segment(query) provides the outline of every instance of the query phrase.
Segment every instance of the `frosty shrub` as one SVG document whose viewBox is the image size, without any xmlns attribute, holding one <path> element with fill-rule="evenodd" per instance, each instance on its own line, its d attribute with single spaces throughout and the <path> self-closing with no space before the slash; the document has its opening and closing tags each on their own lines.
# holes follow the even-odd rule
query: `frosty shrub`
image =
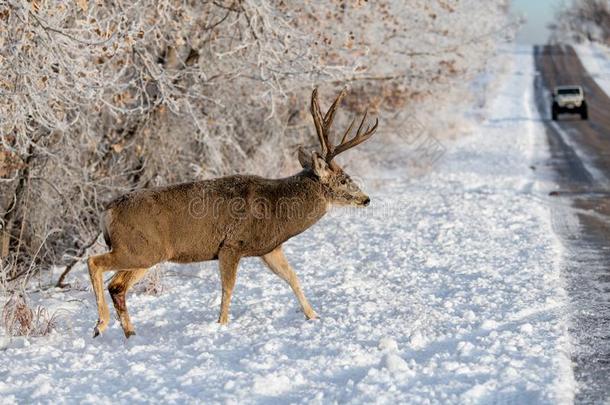
<svg viewBox="0 0 610 405">
<path fill-rule="evenodd" d="M 599 42 L 605 44 L 610 45 L 610 1 L 606 0 L 573 0 L 558 11 L 554 22 L 550 27 L 552 31 L 551 42 L 581 42 L 585 40 Z"/>
<path fill-rule="evenodd" d="M 34 309 L 31 308 L 24 292 L 14 292 L 9 297 L 5 303 L 2 310 L 2 320 L 4 329 L 7 336 L 46 336 L 52 332 L 57 326 L 57 313 L 52 314 L 44 307 L 38 306 Z"/>
<path fill-rule="evenodd" d="M 161 268 L 155 267 L 146 273 L 146 275 L 137 285 L 136 290 L 145 294 L 155 296 L 159 295 L 165 291 L 165 286 L 163 278 L 163 273 Z"/>
<path fill-rule="evenodd" d="M 295 168 L 293 155 L 299 143 L 313 144 L 313 130 L 308 113 L 308 97 L 314 84 L 321 87 L 323 97 L 332 97 L 335 89 L 348 85 L 351 89 L 345 108 L 357 113 L 370 104 L 382 118 L 381 133 L 392 134 L 400 129 L 400 120 L 418 110 L 429 130 L 442 130 L 434 117 L 458 94 L 462 103 L 467 82 L 483 69 L 498 40 L 507 33 L 507 0 L 481 1 L 412 0 L 348 1 L 197 0 L 185 1 L 166 0 L 114 1 L 7 0 L 0 3 L 0 256 L 8 265 L 2 277 L 9 281 L 54 265 L 68 265 L 94 247 L 99 234 L 99 217 L 105 201 L 133 189 L 239 172 L 277 176 Z"/>
</svg>

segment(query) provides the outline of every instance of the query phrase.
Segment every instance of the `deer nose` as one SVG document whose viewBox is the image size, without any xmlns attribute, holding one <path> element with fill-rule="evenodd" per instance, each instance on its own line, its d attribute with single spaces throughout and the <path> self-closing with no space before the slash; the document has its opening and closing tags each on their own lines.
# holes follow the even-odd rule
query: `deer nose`
<svg viewBox="0 0 610 405">
<path fill-rule="evenodd" d="M 365 206 L 368 206 L 370 203 L 370 199 L 371 198 L 367 197 L 366 198 L 363 202 L 364 207 Z"/>
</svg>

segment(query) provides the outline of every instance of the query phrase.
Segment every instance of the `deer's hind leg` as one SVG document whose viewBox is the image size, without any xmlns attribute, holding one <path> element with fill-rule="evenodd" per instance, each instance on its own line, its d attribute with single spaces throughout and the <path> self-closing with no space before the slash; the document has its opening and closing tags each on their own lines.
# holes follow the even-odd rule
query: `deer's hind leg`
<svg viewBox="0 0 610 405">
<path fill-rule="evenodd" d="M 131 322 L 126 305 L 126 294 L 129 289 L 140 280 L 141 280 L 148 270 L 148 268 L 140 268 L 138 269 L 126 270 L 118 271 L 113 277 L 108 287 L 113 303 L 126 338 L 135 335 L 135 330 Z"/>
</svg>

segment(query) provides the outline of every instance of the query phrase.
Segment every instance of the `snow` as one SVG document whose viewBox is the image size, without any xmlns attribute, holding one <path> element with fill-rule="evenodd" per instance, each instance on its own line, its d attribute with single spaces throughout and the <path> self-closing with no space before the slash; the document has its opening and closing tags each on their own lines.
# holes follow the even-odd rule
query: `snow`
<svg viewBox="0 0 610 405">
<path fill-rule="evenodd" d="M 310 230 L 285 244 L 286 253 L 300 277 L 305 292 L 321 319 L 306 322 L 290 290 L 254 258 L 242 261 L 231 310 L 231 324 L 222 327 L 215 323 L 219 306 L 219 282 L 215 263 L 167 266 L 164 280 L 166 291 L 158 297 L 134 292 L 127 300 L 137 335 L 126 341 L 116 320 L 97 340 L 90 337 L 97 316 L 92 293 L 88 289 L 49 290 L 31 295 L 43 305 L 64 310 L 60 329 L 48 337 L 15 339 L 5 342 L 0 365 L 0 402 L 106 403 L 147 402 L 182 403 L 347 403 L 571 403 L 575 386 L 570 360 L 567 327 L 567 298 L 561 273 L 562 247 L 552 231 L 550 212 L 544 197 L 548 186 L 538 179 L 529 167 L 547 156 L 544 130 L 533 101 L 533 56 L 530 48 L 506 49 L 493 98 L 470 136 L 454 141 L 442 141 L 446 152 L 432 170 L 417 177 L 408 177 L 398 149 L 389 167 L 359 174 L 373 202 L 369 208 L 335 210 Z M 88 286 L 84 266 L 78 274 L 81 286 Z"/>
<path fill-rule="evenodd" d="M 585 42 L 587 43 L 573 45 L 576 52 L 583 65 L 589 74 L 606 94 L 610 95 L 610 48 L 601 44 L 594 42 Z"/>
</svg>

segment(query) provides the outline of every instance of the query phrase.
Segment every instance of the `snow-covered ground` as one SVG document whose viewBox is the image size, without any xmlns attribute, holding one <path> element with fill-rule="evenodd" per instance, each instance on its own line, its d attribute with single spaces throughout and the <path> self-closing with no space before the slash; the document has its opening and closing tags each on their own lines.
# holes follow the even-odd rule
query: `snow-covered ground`
<svg viewBox="0 0 610 405">
<path fill-rule="evenodd" d="M 226 328 L 216 323 L 220 293 L 216 263 L 169 267 L 164 280 L 166 291 L 159 296 L 133 293 L 128 302 L 138 335 L 126 342 L 116 320 L 101 338 L 90 338 L 97 314 L 90 290 L 46 291 L 32 295 L 45 306 L 66 308 L 59 330 L 49 337 L 6 340 L 0 355 L 0 402 L 105 403 L 149 402 L 180 403 L 345 403 L 570 403 L 574 389 L 567 331 L 567 300 L 560 271 L 562 249 L 551 228 L 549 210 L 544 203 L 544 185 L 538 182 L 529 166 L 546 154 L 544 130 L 533 101 L 533 57 L 530 48 L 518 48 L 505 51 L 506 69 L 485 112 L 486 118 L 469 136 L 456 141 L 443 141 L 446 151 L 434 169 L 418 177 L 407 177 L 401 159 L 394 160 L 394 167 L 367 173 L 365 182 L 373 204 L 363 211 L 337 210 L 308 231 L 288 242 L 285 248 L 320 319 L 306 322 L 290 290 L 253 258 L 242 262 L 231 311 L 232 321 Z M 83 267 L 78 276 L 83 286 L 88 285 Z"/>
<path fill-rule="evenodd" d="M 598 43 L 590 42 L 590 43 L 574 45 L 573 46 L 577 54 L 583 65 L 589 74 L 604 91 L 606 94 L 610 95 L 610 48 Z"/>
</svg>

